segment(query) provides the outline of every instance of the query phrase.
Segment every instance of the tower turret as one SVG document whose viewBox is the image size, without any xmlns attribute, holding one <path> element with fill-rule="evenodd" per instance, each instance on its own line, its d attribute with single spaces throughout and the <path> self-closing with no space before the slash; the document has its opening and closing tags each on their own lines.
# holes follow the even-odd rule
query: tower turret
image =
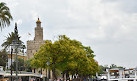
<svg viewBox="0 0 137 81">
<path fill-rule="evenodd" d="M 43 41 L 43 28 L 41 26 L 41 21 L 39 19 L 39 17 L 36 23 L 36 27 L 37 26 L 35 29 L 35 41 Z"/>
<path fill-rule="evenodd" d="M 41 27 L 41 20 L 40 22 L 39 17 L 36 23 L 37 27 Z"/>
</svg>

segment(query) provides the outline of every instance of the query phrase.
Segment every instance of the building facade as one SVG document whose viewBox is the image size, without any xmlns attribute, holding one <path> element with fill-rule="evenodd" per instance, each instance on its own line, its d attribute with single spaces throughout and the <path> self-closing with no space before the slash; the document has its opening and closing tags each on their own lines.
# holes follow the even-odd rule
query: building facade
<svg viewBox="0 0 137 81">
<path fill-rule="evenodd" d="M 24 61 L 27 60 L 27 56 L 26 53 L 19 52 L 17 55 L 17 57 L 23 59 Z M 12 53 L 8 52 L 8 61 L 6 67 L 8 69 L 12 68 L 11 67 L 11 54 Z M 14 51 L 12 54 L 12 63 L 15 61 L 16 57 L 16 53 Z"/>
</svg>

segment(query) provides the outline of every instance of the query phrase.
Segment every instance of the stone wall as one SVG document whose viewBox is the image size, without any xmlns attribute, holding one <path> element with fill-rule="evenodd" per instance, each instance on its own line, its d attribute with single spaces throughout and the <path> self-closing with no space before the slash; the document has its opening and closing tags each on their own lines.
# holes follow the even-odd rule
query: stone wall
<svg viewBox="0 0 137 81">
<path fill-rule="evenodd" d="M 44 44 L 45 41 L 44 40 L 42 41 L 38 41 L 30 40 L 32 41 L 27 41 L 27 57 L 28 59 L 32 58 L 34 54 L 38 51 L 41 45 Z"/>
<path fill-rule="evenodd" d="M 33 40 L 38 41 L 43 41 L 43 28 L 41 27 L 36 27 L 35 30 L 35 39 Z"/>
</svg>

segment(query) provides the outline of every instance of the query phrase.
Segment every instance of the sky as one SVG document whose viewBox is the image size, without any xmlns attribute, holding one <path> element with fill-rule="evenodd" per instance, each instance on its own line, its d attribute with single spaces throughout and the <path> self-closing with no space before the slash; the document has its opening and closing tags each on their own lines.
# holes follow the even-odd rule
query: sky
<svg viewBox="0 0 137 81">
<path fill-rule="evenodd" d="M 34 38 L 34 29 L 36 26 L 36 22 L 38 18 L 39 17 L 42 23 L 43 30 L 44 40 L 52 40 L 52 41 L 56 40 L 57 36 L 60 35 L 65 35 L 71 38 L 71 39 L 75 39 L 79 41 L 84 45 L 86 46 L 90 46 L 94 52 L 96 61 L 101 65 L 106 65 L 117 64 L 115 65 L 131 68 L 137 67 L 137 0 L 0 0 L 0 2 L 5 2 L 10 9 L 12 15 L 14 19 L 11 23 L 11 25 L 10 26 L 5 28 L 0 31 L 0 45 L 4 42 L 9 33 L 14 31 L 15 23 L 17 21 L 19 34 L 21 36 L 21 40 L 26 44 L 27 39 L 28 40 L 33 40 Z M 29 32 L 32 35 L 28 35 Z M 1 47 L 0 47 L 1 50 L 3 48 Z"/>
</svg>

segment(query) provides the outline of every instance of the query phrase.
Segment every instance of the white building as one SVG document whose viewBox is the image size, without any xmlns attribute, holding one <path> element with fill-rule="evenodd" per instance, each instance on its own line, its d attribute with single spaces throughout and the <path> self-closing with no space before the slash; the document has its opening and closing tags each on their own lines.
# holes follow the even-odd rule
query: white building
<svg viewBox="0 0 137 81">
<path fill-rule="evenodd" d="M 112 69 L 107 69 L 108 75 L 107 73 L 108 81 L 137 81 L 137 68 L 128 69 L 120 68 L 116 68 Z"/>
<path fill-rule="evenodd" d="M 6 69 L 10 69 L 11 63 L 11 53 L 9 51 L 8 53 L 8 61 L 6 67 Z M 23 60 L 27 60 L 27 54 L 25 53 L 19 52 L 18 54 L 17 52 L 17 57 L 20 58 L 25 59 Z M 16 53 L 12 53 L 12 64 L 15 60 L 16 58 Z"/>
</svg>

